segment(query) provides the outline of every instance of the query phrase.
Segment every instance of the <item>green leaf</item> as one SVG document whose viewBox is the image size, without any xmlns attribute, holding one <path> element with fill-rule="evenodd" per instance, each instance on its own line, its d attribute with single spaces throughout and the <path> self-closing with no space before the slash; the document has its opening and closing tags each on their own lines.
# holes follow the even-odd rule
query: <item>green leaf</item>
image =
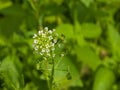
<svg viewBox="0 0 120 90">
<path fill-rule="evenodd" d="M 20 29 L 19 28 L 19 27 L 22 22 L 24 19 L 23 20 L 24 12 L 20 6 L 9 6 L 11 7 L 0 10 L 0 13 L 4 14 L 3 15 L 3 17 L 0 21 L 0 34 L 3 34 L 7 36 L 5 37 L 10 37 L 13 33 L 14 32 Z"/>
<path fill-rule="evenodd" d="M 77 47 L 76 48 L 76 49 L 78 60 L 83 62 L 83 64 L 85 64 L 89 66 L 92 70 L 96 70 L 96 69 L 101 62 L 99 58 L 95 52 L 96 51 L 93 51 L 90 47 L 86 45 L 86 46 L 79 47 L 81 46 Z"/>
<path fill-rule="evenodd" d="M 94 0 L 81 0 L 88 8 L 90 5 L 93 1 Z"/>
<path fill-rule="evenodd" d="M 5 1 L 0 1 L 0 10 L 4 8 L 8 7 L 12 5 L 12 2 L 11 1 L 7 1 L 3 2 Z"/>
<path fill-rule="evenodd" d="M 72 38 L 74 34 L 73 33 L 73 26 L 70 24 L 63 24 L 59 25 L 56 29 L 59 34 L 64 34 L 67 39 L 68 39 Z"/>
<path fill-rule="evenodd" d="M 94 85 L 93 86 L 93 90 L 114 90 L 112 88 L 115 81 L 115 75 L 113 71 L 105 67 L 100 67 L 97 71 L 95 78 Z"/>
<path fill-rule="evenodd" d="M 82 81 L 81 81 L 79 72 L 76 67 L 74 63 L 72 63 L 72 60 L 66 57 L 63 57 L 65 58 L 61 58 L 63 59 L 61 60 L 56 68 L 55 73 L 55 78 L 54 76 L 56 83 L 57 83 L 63 86 L 60 87 L 62 87 L 77 86 L 82 87 L 83 85 Z M 60 60 L 59 58 L 58 60 Z"/>
<path fill-rule="evenodd" d="M 120 44 L 118 44 L 120 40 L 120 36 L 117 30 L 118 29 L 114 29 L 116 28 L 112 26 L 114 25 L 109 24 L 111 25 L 108 25 L 108 32 L 107 33 L 108 37 L 108 41 L 111 43 L 109 44 L 113 46 L 111 47 L 115 50 L 117 46 L 120 47 L 118 45 Z"/>
<path fill-rule="evenodd" d="M 90 23 L 83 23 L 85 24 L 81 25 L 82 29 L 80 30 L 82 30 L 82 34 L 83 34 L 85 38 L 96 38 L 100 37 L 102 31 L 101 30 L 100 26 L 98 25 L 97 25 Z"/>
<path fill-rule="evenodd" d="M 9 56 L 5 58 L 1 64 L 0 69 L 2 70 L 0 71 L 3 77 L 4 77 L 5 85 L 6 85 L 8 89 L 13 90 L 21 90 L 19 89 L 23 88 L 23 83 L 22 79 L 23 81 L 23 76 L 21 76 L 19 72 L 21 72 L 16 69 L 17 67 L 18 69 L 18 66 L 16 67 L 11 57 L 12 56 Z"/>
</svg>

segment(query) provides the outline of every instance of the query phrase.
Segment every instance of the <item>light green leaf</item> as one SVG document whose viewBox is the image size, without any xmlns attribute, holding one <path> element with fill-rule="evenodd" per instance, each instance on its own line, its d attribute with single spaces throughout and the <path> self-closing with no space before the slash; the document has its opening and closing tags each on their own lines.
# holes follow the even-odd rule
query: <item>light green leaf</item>
<svg viewBox="0 0 120 90">
<path fill-rule="evenodd" d="M 76 47 L 76 49 L 78 60 L 83 62 L 83 64 L 85 64 L 89 66 L 92 70 L 96 70 L 96 69 L 101 62 L 99 58 L 95 52 L 88 46 L 84 46 L 82 47 Z"/>
<path fill-rule="evenodd" d="M 93 1 L 94 0 L 81 0 L 88 8 L 90 5 Z"/>
<path fill-rule="evenodd" d="M 85 24 L 81 25 L 82 29 L 82 34 L 83 34 L 85 38 L 96 38 L 100 37 L 102 31 L 101 30 L 100 26 L 98 25 L 97 25 L 90 23 L 83 23 Z"/>
<path fill-rule="evenodd" d="M 4 78 L 5 84 L 7 87 L 8 88 L 11 90 L 19 90 L 23 87 L 22 83 L 23 85 L 23 83 L 19 81 L 24 79 L 22 78 L 21 77 L 21 76 L 19 72 L 20 71 L 17 71 L 16 67 L 17 68 L 14 63 L 11 57 L 9 56 L 5 58 L 1 64 L 0 69 L 2 70 L 0 71 L 2 75 Z M 21 86 L 22 84 L 22 87 Z"/>
<path fill-rule="evenodd" d="M 115 81 L 115 75 L 113 71 L 105 67 L 100 67 L 97 71 L 95 78 L 94 85 L 93 86 L 93 90 L 114 90 L 112 88 Z"/>
<path fill-rule="evenodd" d="M 62 87 L 77 86 L 82 87 L 83 85 L 82 81 L 81 81 L 79 72 L 76 67 L 74 63 L 72 63 L 72 60 L 66 57 L 62 58 L 62 59 L 57 67 L 55 71 L 55 78 L 54 76 L 56 83 L 57 83 L 61 85 L 62 85 Z M 70 78 L 68 80 L 68 73 L 69 75 Z"/>
<path fill-rule="evenodd" d="M 70 24 L 63 24 L 59 25 L 56 29 L 59 34 L 64 34 L 67 39 L 68 39 L 72 38 L 74 34 L 73 33 L 73 26 Z"/>
</svg>

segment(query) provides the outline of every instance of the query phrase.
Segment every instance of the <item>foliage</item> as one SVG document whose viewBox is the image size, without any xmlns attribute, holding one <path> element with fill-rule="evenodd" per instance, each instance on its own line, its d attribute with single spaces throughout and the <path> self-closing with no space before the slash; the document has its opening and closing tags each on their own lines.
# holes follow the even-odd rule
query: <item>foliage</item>
<svg viewBox="0 0 120 90">
<path fill-rule="evenodd" d="M 57 32 L 65 37 L 66 41 L 65 47 L 67 55 L 63 58 L 56 57 L 56 60 L 60 60 L 60 61 L 55 71 L 55 77 L 56 82 L 54 86 L 54 90 L 119 90 L 120 86 L 120 59 L 119 61 L 120 55 L 120 0 L 0 0 L 0 90 L 49 90 L 46 79 L 43 76 L 42 70 L 36 70 L 36 64 L 40 59 L 38 56 L 33 54 L 33 49 L 32 45 L 33 41 L 33 36 L 40 28 L 38 27 L 43 27 L 47 26 L 51 29 L 55 28 Z"/>
</svg>

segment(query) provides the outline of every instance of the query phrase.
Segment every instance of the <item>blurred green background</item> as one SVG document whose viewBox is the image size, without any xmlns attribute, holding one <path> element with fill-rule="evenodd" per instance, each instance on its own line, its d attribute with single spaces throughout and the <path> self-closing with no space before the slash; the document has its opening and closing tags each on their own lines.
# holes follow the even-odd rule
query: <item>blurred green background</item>
<svg viewBox="0 0 120 90">
<path fill-rule="evenodd" d="M 67 51 L 67 55 L 63 59 L 59 67 L 62 70 L 56 70 L 55 79 L 57 80 L 55 84 L 55 90 L 120 90 L 120 0 L 0 0 L 0 90 L 48 90 L 47 82 L 42 76 L 42 71 L 36 69 L 36 62 L 39 58 L 36 57 L 33 53 L 32 42 L 33 44 L 33 34 L 37 32 L 41 26 L 46 26 L 50 28 L 50 29 L 55 28 L 58 33 L 65 35 Z M 65 71 L 63 70 L 69 66 L 69 70 Z"/>
</svg>

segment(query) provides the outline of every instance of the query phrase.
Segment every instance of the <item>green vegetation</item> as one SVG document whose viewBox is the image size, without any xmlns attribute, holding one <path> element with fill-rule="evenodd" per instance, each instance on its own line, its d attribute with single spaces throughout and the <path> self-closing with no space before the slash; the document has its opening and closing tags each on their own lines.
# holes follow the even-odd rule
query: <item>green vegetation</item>
<svg viewBox="0 0 120 90">
<path fill-rule="evenodd" d="M 0 0 L 0 90 L 49 90 L 48 82 L 43 71 L 45 71 L 44 64 L 40 62 L 43 59 L 38 55 L 34 54 L 33 44 L 34 38 L 33 40 L 33 35 L 38 32 L 41 28 L 48 27 L 49 30 L 56 29 L 56 32 L 60 35 L 62 35 L 61 40 L 65 40 L 64 51 L 65 57 L 55 57 L 55 60 L 58 60 L 57 68 L 54 69 L 54 74 L 53 78 L 50 77 L 51 81 L 53 85 L 53 90 L 120 90 L 120 0 Z M 59 50 L 55 52 L 55 53 L 59 53 Z M 46 77 L 49 78 L 49 75 Z"/>
</svg>

